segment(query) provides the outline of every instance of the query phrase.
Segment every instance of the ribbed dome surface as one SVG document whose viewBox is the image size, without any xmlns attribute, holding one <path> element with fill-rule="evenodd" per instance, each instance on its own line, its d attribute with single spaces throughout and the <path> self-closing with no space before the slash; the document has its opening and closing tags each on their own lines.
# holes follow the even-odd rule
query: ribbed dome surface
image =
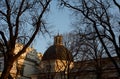
<svg viewBox="0 0 120 79">
<path fill-rule="evenodd" d="M 44 54 L 42 60 L 54 60 L 54 59 L 67 60 L 72 61 L 73 59 L 72 54 L 66 49 L 68 48 L 66 48 L 62 45 L 53 45 L 49 47 Z"/>
</svg>

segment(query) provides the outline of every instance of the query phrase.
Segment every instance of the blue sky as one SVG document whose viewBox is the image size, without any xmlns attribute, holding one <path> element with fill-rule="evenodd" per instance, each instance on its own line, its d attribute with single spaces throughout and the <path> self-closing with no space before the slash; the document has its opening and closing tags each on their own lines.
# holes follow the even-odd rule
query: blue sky
<svg viewBox="0 0 120 79">
<path fill-rule="evenodd" d="M 54 1 L 50 4 L 52 4 L 51 7 L 51 11 L 49 12 L 48 21 L 47 22 L 49 26 L 51 26 L 53 27 L 49 30 L 54 32 L 53 33 L 51 38 L 47 35 L 46 37 L 42 37 L 42 36 L 35 41 L 34 48 L 39 52 L 44 53 L 47 49 L 49 47 L 48 43 L 52 43 L 53 45 L 54 38 L 53 40 L 54 35 L 57 35 L 58 33 L 61 34 L 70 32 L 71 28 L 70 27 L 71 23 L 70 22 L 70 15 L 68 14 L 70 14 L 68 10 L 64 9 L 60 9 L 60 11 L 57 6 L 55 5 L 57 5 L 55 1 Z"/>
</svg>

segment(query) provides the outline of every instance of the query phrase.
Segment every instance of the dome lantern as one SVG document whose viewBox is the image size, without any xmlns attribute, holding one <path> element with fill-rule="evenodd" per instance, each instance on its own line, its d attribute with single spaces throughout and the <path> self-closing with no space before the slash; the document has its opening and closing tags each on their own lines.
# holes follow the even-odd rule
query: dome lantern
<svg viewBox="0 0 120 79">
<path fill-rule="evenodd" d="M 61 34 L 60 36 L 58 33 L 58 35 L 54 37 L 54 45 L 63 45 L 63 41 L 62 43 L 63 38 Z"/>
</svg>

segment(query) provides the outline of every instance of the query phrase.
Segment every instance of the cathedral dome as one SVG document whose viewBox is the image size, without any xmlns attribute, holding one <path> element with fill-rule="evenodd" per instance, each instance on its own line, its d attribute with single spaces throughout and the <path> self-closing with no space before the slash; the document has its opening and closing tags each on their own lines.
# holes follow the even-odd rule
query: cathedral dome
<svg viewBox="0 0 120 79">
<path fill-rule="evenodd" d="M 50 46 L 46 51 L 43 56 L 42 60 L 53 60 L 57 59 L 62 60 L 66 60 L 73 61 L 73 58 L 71 53 L 64 45 L 63 47 L 62 40 L 62 36 L 59 35 L 55 37 L 54 40 L 54 45 Z"/>
</svg>

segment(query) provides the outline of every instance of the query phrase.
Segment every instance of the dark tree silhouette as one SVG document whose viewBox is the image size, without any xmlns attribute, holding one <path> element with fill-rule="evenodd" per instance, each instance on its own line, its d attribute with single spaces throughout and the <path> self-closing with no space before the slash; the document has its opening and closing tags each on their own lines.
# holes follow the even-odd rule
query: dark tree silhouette
<svg viewBox="0 0 120 79">
<path fill-rule="evenodd" d="M 15 60 L 22 54 L 26 51 L 26 47 L 27 49 L 40 31 L 41 32 L 47 31 L 45 25 L 45 21 L 43 20 L 46 12 L 47 11 L 49 10 L 49 5 L 51 1 L 52 0 L 1 0 L 0 3 L 0 33 L 1 37 L 0 38 L 2 41 L 1 43 L 0 41 L 0 46 L 4 48 L 4 51 L 2 48 L 2 52 L 4 56 L 4 69 L 3 71 L 0 79 L 7 79 L 10 74 L 10 71 L 12 67 Z M 20 43 L 24 44 L 23 48 L 16 54 L 14 52 L 16 43 Z"/>
<path fill-rule="evenodd" d="M 99 38 L 100 42 L 104 48 L 106 52 L 106 53 L 111 60 L 114 64 L 120 76 L 120 72 L 117 62 L 112 57 L 112 55 L 108 47 L 105 42 L 106 42 L 105 39 L 107 39 L 113 47 L 114 51 L 120 60 L 120 53 L 118 43 L 118 35 L 120 31 L 116 31 L 116 29 L 119 30 L 120 28 L 118 22 L 119 24 L 119 18 L 115 17 L 117 16 L 115 15 L 120 16 L 114 13 L 112 13 L 112 11 L 114 8 L 119 15 L 118 10 L 118 9 L 115 9 L 115 7 L 116 6 L 119 8 L 119 3 L 115 0 L 111 1 L 101 0 L 75 0 L 77 1 L 71 0 L 59 0 L 61 1 L 61 5 L 62 5 L 72 10 L 77 17 L 77 22 L 78 20 L 80 25 L 80 23 L 85 24 L 82 27 L 84 26 L 93 27 L 96 33 L 97 33 L 97 37 Z M 114 6 L 111 5 L 114 5 L 115 3 L 115 6 Z M 102 30 L 102 34 L 101 32 Z"/>
<path fill-rule="evenodd" d="M 102 79 L 103 69 L 104 65 L 102 63 L 102 58 L 107 57 L 103 47 L 100 42 L 98 38 L 99 37 L 96 37 L 97 34 L 93 31 L 89 29 L 91 28 L 86 28 L 84 32 L 83 29 L 81 32 L 79 28 L 75 28 L 75 30 L 71 32 L 70 33 L 65 35 L 64 38 L 65 38 L 64 41 L 67 48 L 72 51 L 73 55 L 74 58 L 73 58 L 75 62 L 80 62 L 79 65 L 78 67 L 77 65 L 78 71 L 75 73 L 74 78 L 78 76 L 79 74 L 80 78 L 82 78 L 82 76 L 80 76 L 80 72 L 82 73 L 87 69 L 85 68 L 89 69 L 87 68 L 92 67 L 93 69 L 94 72 L 95 70 L 96 78 L 98 79 Z M 88 62 L 85 61 L 91 62 L 88 60 L 91 60 L 92 65 L 89 64 L 89 66 L 84 65 Z M 87 71 L 86 74 L 87 76 Z M 108 43 L 107 41 L 106 43 Z"/>
</svg>

